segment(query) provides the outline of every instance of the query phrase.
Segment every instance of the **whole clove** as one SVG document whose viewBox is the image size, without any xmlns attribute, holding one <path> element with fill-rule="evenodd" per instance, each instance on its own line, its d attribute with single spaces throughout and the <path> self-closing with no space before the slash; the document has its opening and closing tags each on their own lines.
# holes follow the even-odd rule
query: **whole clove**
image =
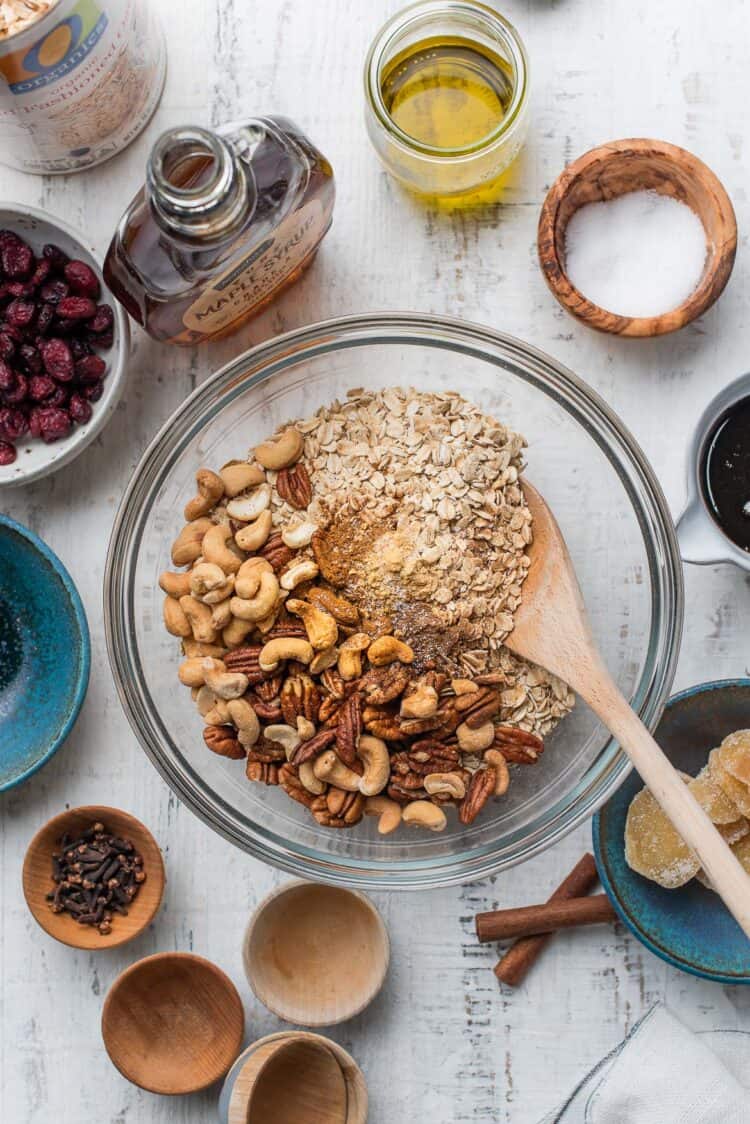
<svg viewBox="0 0 750 1124">
<path fill-rule="evenodd" d="M 127 916 L 129 905 L 133 902 L 146 878 L 142 856 L 138 854 L 132 841 L 109 834 L 104 824 L 97 822 L 77 837 L 64 835 L 60 841 L 60 849 L 52 854 L 52 880 L 55 887 L 45 897 L 54 913 L 68 913 L 78 924 L 95 926 L 102 935 L 111 934 L 114 914 Z"/>
</svg>

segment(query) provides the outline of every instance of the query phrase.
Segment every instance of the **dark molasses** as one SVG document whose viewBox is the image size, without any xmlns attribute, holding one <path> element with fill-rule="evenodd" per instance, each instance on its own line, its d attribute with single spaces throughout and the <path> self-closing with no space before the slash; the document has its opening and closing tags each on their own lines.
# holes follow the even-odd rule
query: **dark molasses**
<svg viewBox="0 0 750 1124">
<path fill-rule="evenodd" d="M 705 498 L 710 511 L 723 532 L 740 548 L 750 552 L 750 397 L 746 397 L 729 408 L 717 422 L 706 444 L 701 467 L 701 480 Z"/>
</svg>

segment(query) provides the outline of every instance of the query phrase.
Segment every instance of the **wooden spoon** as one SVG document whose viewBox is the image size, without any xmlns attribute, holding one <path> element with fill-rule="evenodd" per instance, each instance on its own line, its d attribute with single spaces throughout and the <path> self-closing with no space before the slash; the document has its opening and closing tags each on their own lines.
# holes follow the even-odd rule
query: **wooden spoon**
<svg viewBox="0 0 750 1124">
<path fill-rule="evenodd" d="M 554 673 L 578 693 L 611 731 L 685 842 L 694 850 L 714 886 L 746 935 L 750 938 L 750 878 L 642 722 L 627 703 L 608 672 L 591 632 L 580 589 L 564 538 L 545 501 L 532 485 L 523 481 L 524 494 L 533 517 L 534 541 L 529 550 L 530 567 L 523 588 L 523 599 L 515 614 L 515 626 L 505 643 L 510 650 Z"/>
</svg>

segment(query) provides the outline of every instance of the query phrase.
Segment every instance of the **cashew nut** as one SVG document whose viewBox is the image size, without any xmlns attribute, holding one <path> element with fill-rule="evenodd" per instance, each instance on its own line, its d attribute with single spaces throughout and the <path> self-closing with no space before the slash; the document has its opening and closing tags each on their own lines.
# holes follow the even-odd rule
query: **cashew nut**
<svg viewBox="0 0 750 1124">
<path fill-rule="evenodd" d="M 451 686 L 453 691 L 456 696 L 460 696 L 477 692 L 480 688 L 473 680 L 462 678 L 451 680 Z"/>
<path fill-rule="evenodd" d="M 301 741 L 306 741 L 313 737 L 316 731 L 315 724 L 311 721 L 300 714 L 296 720 L 297 733 L 298 733 Z"/>
<path fill-rule="evenodd" d="M 371 642 L 371 637 L 364 633 L 355 633 L 346 639 L 339 648 L 338 667 L 339 673 L 344 680 L 349 681 L 359 678 L 362 673 L 362 652 L 366 650 Z"/>
<path fill-rule="evenodd" d="M 267 484 L 262 484 L 249 494 L 230 500 L 226 506 L 227 515 L 232 519 L 247 523 L 255 521 L 264 511 L 270 507 L 271 493 L 271 486 Z"/>
<path fill-rule="evenodd" d="M 234 725 L 244 736 L 242 743 L 246 748 L 255 743 L 260 735 L 260 724 L 255 711 L 249 701 L 245 698 L 238 698 L 227 701 L 227 710 Z"/>
<path fill-rule="evenodd" d="M 194 639 L 199 642 L 212 643 L 216 640 L 216 631 L 212 624 L 210 607 L 197 600 L 191 595 L 180 597 L 179 604 L 191 626 Z"/>
<path fill-rule="evenodd" d="M 233 460 L 224 465 L 219 473 L 227 496 L 232 498 L 249 488 L 263 483 L 265 478 L 263 470 L 259 466 L 243 461 Z"/>
<path fill-rule="evenodd" d="M 206 665 L 209 661 L 204 657 L 187 658 L 179 665 L 178 674 L 179 681 L 188 687 L 201 687 L 205 684 Z M 219 671 L 226 671 L 225 666 L 221 660 L 209 660 L 212 668 Z"/>
<path fill-rule="evenodd" d="M 314 654 L 311 644 L 305 639 L 294 637 L 279 637 L 268 641 L 261 650 L 259 657 L 260 668 L 265 671 L 275 671 L 283 660 L 292 660 L 306 664 L 310 663 Z"/>
<path fill-rule="evenodd" d="M 309 521 L 301 523 L 294 527 L 289 527 L 281 532 L 281 536 L 282 540 L 287 547 L 291 549 L 301 549 L 309 545 L 315 533 L 318 529 L 317 525 Z"/>
<path fill-rule="evenodd" d="M 205 561 L 213 563 L 221 567 L 225 574 L 236 573 L 240 567 L 242 559 L 230 549 L 228 542 L 232 537 L 232 528 L 227 524 L 212 524 L 211 528 L 205 534 L 202 544 L 202 551 Z"/>
<path fill-rule="evenodd" d="M 184 510 L 184 518 L 189 522 L 209 513 L 224 494 L 225 488 L 221 477 L 209 469 L 203 468 L 196 473 L 196 482 L 198 489 L 198 495 L 188 502 Z"/>
<path fill-rule="evenodd" d="M 465 795 L 465 784 L 461 776 L 456 773 L 446 772 L 448 773 L 436 773 L 428 774 L 424 779 L 424 786 L 428 794 L 445 796 L 455 799 L 462 800 Z"/>
<path fill-rule="evenodd" d="M 261 512 L 257 519 L 247 524 L 235 533 L 235 541 L 241 549 L 250 552 L 257 551 L 263 547 L 269 538 L 272 526 L 272 513 L 268 509 Z"/>
<path fill-rule="evenodd" d="M 228 710 L 228 705 L 226 701 L 217 698 L 212 708 L 203 716 L 206 725 L 229 725 L 231 722 Z"/>
<path fill-rule="evenodd" d="M 227 577 L 223 570 L 215 563 L 205 561 L 196 565 L 190 573 L 190 591 L 195 598 L 206 602 L 207 595 L 220 591 L 227 582 Z M 225 598 L 221 597 L 216 600 L 222 600 Z"/>
<path fill-rule="evenodd" d="M 185 657 L 190 658 L 212 658 L 221 659 L 226 653 L 228 645 L 218 643 L 202 643 L 190 638 L 185 638 L 182 643 L 182 647 Z"/>
<path fill-rule="evenodd" d="M 176 599 L 190 593 L 190 573 L 176 573 L 169 571 L 164 571 L 159 578 L 159 584 L 161 588 L 167 595 Z"/>
<path fill-rule="evenodd" d="M 284 749 L 288 762 L 301 743 L 301 739 L 297 731 L 291 726 L 284 724 L 276 724 L 265 727 L 264 732 L 264 736 L 271 741 L 280 744 Z"/>
<path fill-rule="evenodd" d="M 233 648 L 242 644 L 247 637 L 253 630 L 253 622 L 246 621 L 233 617 L 229 624 L 225 627 L 222 633 L 222 640 L 227 648 Z M 231 610 L 231 598 L 230 600 L 230 612 Z"/>
<path fill-rule="evenodd" d="M 298 768 L 298 773 L 299 779 L 306 790 L 314 795 L 321 795 L 327 790 L 327 783 L 315 777 L 314 770 L 313 761 L 310 760 L 301 764 Z"/>
<path fill-rule="evenodd" d="M 477 753 L 487 749 L 493 744 L 495 733 L 494 723 L 488 721 L 476 729 L 472 729 L 464 722 L 455 729 L 459 747 L 463 753 Z"/>
<path fill-rule="evenodd" d="M 384 666 L 396 661 L 407 664 L 413 663 L 414 653 L 410 646 L 393 636 L 387 635 L 379 638 L 371 643 L 367 653 L 369 662 L 376 667 Z"/>
<path fill-rule="evenodd" d="M 334 646 L 338 638 L 338 626 L 334 618 L 329 614 L 306 601 L 294 598 L 290 598 L 286 603 L 286 609 L 292 614 L 301 618 L 305 626 L 309 640 L 315 650 L 322 651 Z"/>
<path fill-rule="evenodd" d="M 508 765 L 502 753 L 498 750 L 489 749 L 484 755 L 484 759 L 487 764 L 495 770 L 496 776 L 496 783 L 493 795 L 497 797 L 503 795 L 507 792 L 510 782 L 510 775 Z"/>
<path fill-rule="evenodd" d="M 205 716 L 214 708 L 216 701 L 214 694 L 209 688 L 204 685 L 198 688 L 193 688 L 194 697 L 198 711 L 201 716 Z"/>
<path fill-rule="evenodd" d="M 313 771 L 316 778 L 331 784 L 348 792 L 359 792 L 361 777 L 342 762 L 333 750 L 329 750 L 322 753 L 314 762 Z"/>
<path fill-rule="evenodd" d="M 378 833 L 384 835 L 392 833 L 400 825 L 402 817 L 402 810 L 399 804 L 385 796 L 378 795 L 368 798 L 365 803 L 364 815 L 375 815 L 379 816 Z"/>
<path fill-rule="evenodd" d="M 171 557 L 173 564 L 177 566 L 191 565 L 200 555 L 202 551 L 202 542 L 207 532 L 213 528 L 214 524 L 209 518 L 203 517 L 187 524 L 181 531 L 172 546 Z"/>
<path fill-rule="evenodd" d="M 318 674 L 337 663 L 339 651 L 335 646 L 328 648 L 316 653 L 310 665 L 310 671 L 313 675 Z"/>
<path fill-rule="evenodd" d="M 256 447 L 255 452 L 255 457 L 264 468 L 278 471 L 295 463 L 302 454 L 304 447 L 304 437 L 294 426 L 290 426 L 280 434 Z"/>
<path fill-rule="evenodd" d="M 255 623 L 255 628 L 260 635 L 264 636 L 272 630 L 278 618 L 278 603 L 274 608 L 270 615 L 256 622 Z"/>
<path fill-rule="evenodd" d="M 311 559 L 303 559 L 290 566 L 282 576 L 280 584 L 283 589 L 291 591 L 303 582 L 312 580 L 319 575 L 319 569 L 316 562 Z"/>
<path fill-rule="evenodd" d="M 415 827 L 423 827 L 436 832 L 440 832 L 444 830 L 447 824 L 446 816 L 440 807 L 429 801 L 419 800 L 406 805 L 402 812 L 402 819 L 405 824 Z"/>
<path fill-rule="evenodd" d="M 438 694 L 434 687 L 423 680 L 419 680 L 412 692 L 402 698 L 400 709 L 401 716 L 407 718 L 423 718 L 432 716 L 436 713 L 438 706 Z"/>
<path fill-rule="evenodd" d="M 279 592 L 279 585 L 275 574 L 270 570 L 261 572 L 258 590 L 255 596 L 249 599 L 245 599 L 236 596 L 231 599 L 231 609 L 233 616 L 246 620 L 257 622 L 262 620 L 270 615 L 276 604 Z"/>
<path fill-rule="evenodd" d="M 179 600 L 168 595 L 164 600 L 163 609 L 163 617 L 165 626 L 168 632 L 175 636 L 181 637 L 192 636 L 192 631 L 190 623 L 180 605 Z"/>
<path fill-rule="evenodd" d="M 386 743 L 381 739 L 371 735 L 362 734 L 360 738 L 357 752 L 364 765 L 364 772 L 359 781 L 359 791 L 364 795 L 370 797 L 379 794 L 387 785 L 390 774 L 390 756 Z"/>
<path fill-rule="evenodd" d="M 239 699 L 247 691 L 249 684 L 248 678 L 243 673 L 215 669 L 212 660 L 204 660 L 204 682 L 218 698 L 227 701 L 233 699 Z"/>
<path fill-rule="evenodd" d="M 260 586 L 261 576 L 264 572 L 273 573 L 272 565 L 263 557 L 252 557 L 243 562 L 235 577 L 235 594 L 242 599 L 252 599 L 257 593 Z"/>
<path fill-rule="evenodd" d="M 228 627 L 232 620 L 231 605 L 231 596 L 213 605 L 212 610 L 211 618 L 213 626 L 218 632 Z"/>
</svg>

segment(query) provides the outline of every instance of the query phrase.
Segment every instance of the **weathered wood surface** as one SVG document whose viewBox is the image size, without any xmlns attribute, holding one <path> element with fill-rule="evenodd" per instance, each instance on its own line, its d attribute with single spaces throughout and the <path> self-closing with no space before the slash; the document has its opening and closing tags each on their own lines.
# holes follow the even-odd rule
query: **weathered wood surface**
<svg viewBox="0 0 750 1124">
<path fill-rule="evenodd" d="M 362 128 L 361 62 L 376 26 L 398 6 L 391 1 L 203 0 L 189 4 L 158 0 L 169 36 L 170 67 L 165 99 L 148 131 L 120 158 L 82 177 L 44 180 L 0 169 L 0 198 L 28 200 L 90 231 L 102 251 L 130 192 L 140 183 L 148 144 L 166 124 L 220 122 L 253 112 L 283 111 L 298 119 L 332 159 L 340 186 L 334 226 L 311 273 L 263 318 L 220 346 L 195 352 L 170 351 L 138 336 L 128 386 L 116 419 L 80 460 L 48 481 L 2 496 L 0 507 L 41 533 L 69 567 L 85 600 L 95 645 L 91 688 L 77 729 L 57 758 L 25 787 L 0 799 L 0 1120 L 13 1124 L 197 1124 L 213 1119 L 214 1094 L 174 1100 L 143 1094 L 124 1081 L 106 1059 L 98 1030 L 102 999 L 113 978 L 137 955 L 178 948 L 211 957 L 234 977 L 246 1003 L 249 1036 L 274 1032 L 281 1025 L 252 999 L 241 972 L 241 936 L 253 904 L 281 878 L 227 846 L 173 799 L 140 750 L 122 715 L 108 670 L 102 630 L 101 585 L 108 532 L 122 489 L 147 441 L 193 386 L 242 347 L 290 327 L 344 312 L 400 308 L 458 315 L 517 333 L 569 365 L 603 393 L 637 435 L 658 471 L 675 515 L 684 503 L 684 450 L 693 424 L 709 396 L 747 367 L 748 287 L 745 238 L 727 292 L 713 310 L 678 336 L 646 341 L 609 339 L 575 325 L 549 295 L 535 259 L 536 223 L 545 191 L 565 163 L 591 146 L 619 136 L 657 136 L 691 148 L 719 174 L 735 204 L 741 233 L 747 226 L 747 3 L 712 5 L 574 0 L 507 0 L 502 7 L 526 37 L 532 61 L 534 115 L 531 136 L 502 206 L 478 215 L 434 213 L 408 198 L 381 172 Z M 671 971 L 619 927 L 559 935 L 519 992 L 503 994 L 492 972 L 497 950 L 478 946 L 472 929 L 475 911 L 545 899 L 590 841 L 584 828 L 552 852 L 494 881 L 430 895 L 376 896 L 393 936 L 393 965 L 385 991 L 370 1010 L 332 1035 L 362 1063 L 372 1092 L 371 1124 L 418 1121 L 535 1124 L 658 997 L 694 1026 L 750 1026 L 750 990 L 714 986 Z M 152 828 L 165 849 L 169 878 L 165 906 L 154 928 L 133 946 L 93 957 L 53 943 L 33 924 L 20 895 L 23 850 L 39 824 L 69 803 L 104 802 L 130 809 Z M 687 570 L 687 624 L 676 686 L 749 672 L 750 579 L 726 567 Z"/>
</svg>

